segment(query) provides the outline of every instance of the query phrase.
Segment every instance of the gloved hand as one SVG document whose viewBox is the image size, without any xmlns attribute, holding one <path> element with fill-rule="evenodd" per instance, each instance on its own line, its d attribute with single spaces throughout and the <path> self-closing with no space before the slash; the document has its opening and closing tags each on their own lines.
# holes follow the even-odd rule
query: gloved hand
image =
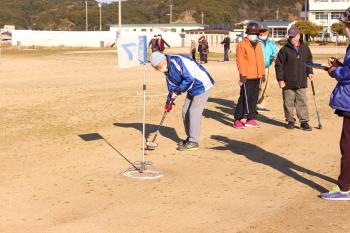
<svg viewBox="0 0 350 233">
<path fill-rule="evenodd" d="M 168 94 L 166 103 L 164 109 L 168 112 L 170 112 L 172 110 L 172 106 L 175 105 L 176 98 L 178 97 L 178 93 L 172 92 Z"/>
<path fill-rule="evenodd" d="M 263 75 L 261 80 L 262 82 L 266 82 L 266 77 L 267 76 Z"/>
<path fill-rule="evenodd" d="M 170 112 L 172 109 L 173 104 L 167 104 L 164 106 L 164 110 L 168 112 Z"/>
</svg>

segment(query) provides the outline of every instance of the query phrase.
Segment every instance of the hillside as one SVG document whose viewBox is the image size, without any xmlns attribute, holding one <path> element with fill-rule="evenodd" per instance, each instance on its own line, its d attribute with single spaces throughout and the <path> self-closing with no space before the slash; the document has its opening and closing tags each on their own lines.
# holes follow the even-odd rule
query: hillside
<svg viewBox="0 0 350 233">
<path fill-rule="evenodd" d="M 201 12 L 204 12 L 204 24 L 219 23 L 226 23 L 233 24 L 245 19 L 275 19 L 277 10 L 279 9 L 279 19 L 293 19 L 297 18 L 303 1 L 299 0 L 190 0 L 130 0 L 122 3 L 122 11 L 123 23 L 165 23 L 169 22 L 169 8 L 171 2 L 173 2 L 173 21 L 182 22 L 201 22 Z M 0 27 L 6 24 L 12 24 L 19 28 L 26 29 L 30 28 L 44 30 L 85 30 L 85 0 L 1 0 L 0 17 Z M 103 28 L 107 30 L 109 24 L 115 24 L 118 20 L 118 3 L 103 4 L 102 10 L 103 20 Z M 97 30 L 99 23 L 99 9 L 97 3 L 93 0 L 88 0 L 89 18 L 89 30 Z"/>
</svg>

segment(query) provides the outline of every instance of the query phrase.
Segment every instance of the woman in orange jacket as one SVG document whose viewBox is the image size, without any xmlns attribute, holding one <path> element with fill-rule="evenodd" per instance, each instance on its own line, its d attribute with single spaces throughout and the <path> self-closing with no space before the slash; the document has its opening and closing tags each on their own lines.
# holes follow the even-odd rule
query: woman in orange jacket
<svg viewBox="0 0 350 233">
<path fill-rule="evenodd" d="M 241 89 L 234 116 L 234 127 L 238 129 L 244 129 L 244 127 L 250 127 L 259 128 L 260 126 L 256 120 L 255 122 L 257 102 L 259 95 L 259 91 L 260 79 L 265 79 L 265 68 L 262 48 L 257 37 L 259 33 L 259 26 L 255 23 L 249 23 L 246 31 L 247 37 L 242 40 L 237 46 L 236 55 L 236 61 L 240 76 L 238 83 Z M 243 117 L 247 119 L 245 123 L 242 122 Z"/>
</svg>

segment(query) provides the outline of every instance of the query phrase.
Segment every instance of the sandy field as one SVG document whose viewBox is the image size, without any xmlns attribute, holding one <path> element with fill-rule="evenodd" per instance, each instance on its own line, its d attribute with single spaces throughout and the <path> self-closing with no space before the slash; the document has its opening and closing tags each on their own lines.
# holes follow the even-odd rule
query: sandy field
<svg viewBox="0 0 350 233">
<path fill-rule="evenodd" d="M 206 66 L 216 82 L 202 120 L 201 150 L 194 152 L 176 152 L 176 142 L 184 136 L 181 115 L 181 106 L 185 96 L 179 97 L 177 105 L 167 118 L 158 138 L 159 147 L 145 158 L 165 175 L 159 180 L 143 181 L 126 178 L 122 173 L 131 166 L 105 142 L 110 143 L 131 161 L 139 161 L 141 157 L 142 86 L 143 67 L 122 70 L 117 67 L 116 54 L 112 51 L 63 51 L 54 53 L 35 51 L 9 52 L 3 51 L 0 69 L 0 233 L 67 233 L 115 233 L 154 232 L 175 233 L 296 232 L 350 232 L 350 203 L 326 201 L 319 198 L 318 194 L 334 186 L 339 172 L 339 142 L 342 119 L 334 115 L 328 104 L 330 94 L 336 83 L 323 72 L 316 70 L 316 88 L 323 129 L 307 132 L 297 129 L 291 131 L 284 128 L 284 118 L 281 93 L 272 73 L 272 86 L 268 102 L 271 112 L 258 115 L 262 126 L 258 129 L 235 130 L 232 126 L 234 106 L 238 98 L 239 89 L 236 83 L 238 73 L 233 59 L 227 63 L 221 62 L 221 56 L 212 56 Z M 147 133 L 154 132 L 161 118 L 166 94 L 165 81 L 162 74 L 155 72 L 148 64 Z M 316 61 L 325 63 L 327 54 L 335 53 L 335 48 L 312 48 Z M 311 125 L 317 127 L 317 122 L 310 88 L 308 92 Z M 85 141 L 78 135 L 98 133 L 106 140 Z M 338 50 L 344 54 L 345 47 Z"/>
</svg>

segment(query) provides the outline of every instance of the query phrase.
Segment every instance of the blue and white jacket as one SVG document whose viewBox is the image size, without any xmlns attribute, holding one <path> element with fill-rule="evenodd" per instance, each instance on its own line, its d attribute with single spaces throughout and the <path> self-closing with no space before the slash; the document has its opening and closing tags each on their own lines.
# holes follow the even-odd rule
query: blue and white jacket
<svg viewBox="0 0 350 233">
<path fill-rule="evenodd" d="M 335 88 L 332 93 L 330 102 L 330 106 L 334 109 L 336 109 L 345 112 L 350 113 L 350 45 L 349 45 L 346 52 L 343 65 L 336 68 L 331 74 L 338 82 Z"/>
<path fill-rule="evenodd" d="M 175 93 L 180 94 L 186 92 L 191 96 L 197 96 L 207 91 L 212 88 L 214 84 L 214 80 L 205 68 L 201 65 L 196 62 L 190 57 L 186 55 L 166 55 L 167 60 L 168 64 L 168 71 L 165 75 L 169 93 Z"/>
</svg>

